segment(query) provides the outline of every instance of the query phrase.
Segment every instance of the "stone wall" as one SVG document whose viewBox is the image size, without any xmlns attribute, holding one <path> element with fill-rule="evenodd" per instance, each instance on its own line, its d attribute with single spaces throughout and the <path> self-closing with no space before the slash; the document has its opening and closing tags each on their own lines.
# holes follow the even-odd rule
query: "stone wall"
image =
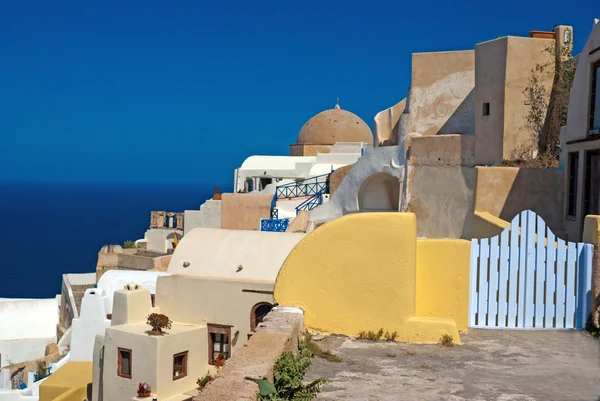
<svg viewBox="0 0 600 401">
<path fill-rule="evenodd" d="M 417 232 L 419 237 L 438 238 L 463 238 L 465 232 L 469 232 L 470 219 L 473 212 L 473 201 L 475 182 L 475 168 L 457 165 L 440 167 L 428 166 L 408 167 L 407 193 L 406 197 L 407 211 L 414 213 L 417 217 Z"/>
<path fill-rule="evenodd" d="M 256 230 L 260 229 L 260 219 L 270 219 L 271 202 L 273 198 L 273 194 L 248 193 L 250 194 L 234 194 L 228 193 L 222 195 L 221 208 L 221 228 L 225 229 L 246 230 Z"/>
<path fill-rule="evenodd" d="M 443 166 L 466 166 L 470 167 L 474 166 L 475 135 L 437 135 L 435 136 L 426 136 L 414 137 L 410 139 L 410 151 L 408 155 L 408 164 L 415 167 L 422 166 L 440 167 Z"/>
<path fill-rule="evenodd" d="M 134 249 L 124 249 L 117 245 L 105 245 L 98 254 L 98 260 L 96 270 L 96 282 L 98 282 L 103 273 L 109 270 L 125 270 L 148 271 L 167 271 L 168 266 L 172 256 L 154 252 Z"/>
<path fill-rule="evenodd" d="M 266 376 L 272 383 L 274 379 L 274 365 L 284 351 L 297 352 L 300 337 L 304 330 L 304 322 L 302 310 L 295 308 L 276 307 L 266 316 L 248 342 L 246 347 L 233 355 L 226 363 L 220 372 L 212 382 L 193 399 L 197 401 L 220 401 L 224 400 L 237 401 L 253 401 L 257 399 L 258 387 L 254 382 L 248 381 L 245 377 L 261 378 Z"/>
</svg>

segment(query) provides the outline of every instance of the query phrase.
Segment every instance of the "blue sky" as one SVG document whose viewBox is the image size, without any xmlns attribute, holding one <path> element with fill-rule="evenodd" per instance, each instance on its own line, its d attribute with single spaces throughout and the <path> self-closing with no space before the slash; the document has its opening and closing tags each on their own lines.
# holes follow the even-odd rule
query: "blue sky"
<svg viewBox="0 0 600 401">
<path fill-rule="evenodd" d="M 416 52 L 472 49 L 476 43 L 507 35 L 527 35 L 530 30 L 551 30 L 555 24 L 574 25 L 575 49 L 578 53 L 591 29 L 595 10 L 593 0 L 555 1 L 472 1 L 360 2 L 319 0 L 291 1 L 13 1 L 1 0 L 0 22 L 0 178 L 19 180 L 186 182 L 213 185 L 232 185 L 233 169 L 251 154 L 285 155 L 305 121 L 318 112 L 333 106 L 338 95 L 342 107 L 358 114 L 371 126 L 374 114 L 404 98 L 410 82 L 410 54 Z"/>
</svg>

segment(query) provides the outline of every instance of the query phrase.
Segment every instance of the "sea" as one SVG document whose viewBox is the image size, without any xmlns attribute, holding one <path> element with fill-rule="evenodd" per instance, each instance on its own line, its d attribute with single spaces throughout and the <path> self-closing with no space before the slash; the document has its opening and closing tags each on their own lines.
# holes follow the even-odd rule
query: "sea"
<svg viewBox="0 0 600 401">
<path fill-rule="evenodd" d="M 176 184 L 140 184 L 76 183 L 52 182 L 34 183 L 0 182 L 0 298 L 51 298 L 60 293 L 62 273 L 86 273 L 95 272 L 98 252 L 105 244 L 122 244 L 127 240 L 136 240 L 142 238 L 150 223 L 150 211 L 157 210 L 180 212 L 187 210 L 198 210 L 201 204 L 212 196 L 214 185 Z"/>
</svg>

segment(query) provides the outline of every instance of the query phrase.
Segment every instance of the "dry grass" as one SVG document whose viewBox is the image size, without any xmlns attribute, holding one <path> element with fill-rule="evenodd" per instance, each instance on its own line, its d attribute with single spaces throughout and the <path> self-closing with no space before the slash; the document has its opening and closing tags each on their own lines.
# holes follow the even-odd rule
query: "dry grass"
<svg viewBox="0 0 600 401">
<path fill-rule="evenodd" d="M 500 166 L 507 167 L 532 168 L 559 168 L 559 160 L 555 157 L 551 155 L 546 154 L 542 154 L 534 159 L 503 160 Z"/>
<path fill-rule="evenodd" d="M 366 339 L 372 341 L 378 341 L 382 339 L 382 337 L 386 341 L 394 341 L 398 337 L 398 333 L 395 331 L 391 333 L 388 331 L 384 331 L 381 327 L 377 332 L 369 330 L 370 331 L 363 331 L 365 330 L 359 332 L 357 338 L 360 339 Z"/>
<path fill-rule="evenodd" d="M 439 341 L 440 345 L 444 346 L 445 347 L 454 347 L 453 336 L 448 334 L 445 334 L 441 336 Z"/>
</svg>

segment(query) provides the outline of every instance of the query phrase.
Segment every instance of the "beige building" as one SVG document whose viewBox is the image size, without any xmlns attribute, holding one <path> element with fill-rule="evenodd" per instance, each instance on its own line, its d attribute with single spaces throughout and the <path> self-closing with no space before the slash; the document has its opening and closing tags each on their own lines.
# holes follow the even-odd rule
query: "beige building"
<svg viewBox="0 0 600 401">
<path fill-rule="evenodd" d="M 100 401 L 137 399 L 138 384 L 144 382 L 150 384 L 154 397 L 164 400 L 179 396 L 178 400 L 190 399 L 183 394 L 195 389 L 197 379 L 205 374 L 208 361 L 206 342 L 207 334 L 207 326 L 174 321 L 164 335 L 152 335 L 148 332 L 152 329 L 146 324 L 147 315 L 154 312 L 160 313 L 160 308 L 152 308 L 149 292 L 134 284 L 130 284 L 123 290 L 115 292 L 111 327 L 107 328 L 104 335 L 97 335 L 94 351 L 92 390 L 92 399 Z"/>
<path fill-rule="evenodd" d="M 566 156 L 566 170 L 565 183 L 566 189 L 564 215 L 566 219 L 566 227 L 570 237 L 580 238 L 583 230 L 584 216 L 600 214 L 600 24 L 595 19 L 592 31 L 578 59 L 576 70 L 571 91 L 567 120 L 567 126 L 561 131 L 561 142 L 563 151 Z"/>
<path fill-rule="evenodd" d="M 189 398 L 198 378 L 216 370 L 215 359 L 221 354 L 227 359 L 246 344 L 253 332 L 273 306 L 273 287 L 280 268 L 287 256 L 305 234 L 299 234 L 219 229 L 197 228 L 189 232 L 181 241 L 175 250 L 168 271 L 172 276 L 159 276 L 156 283 L 155 307 L 153 307 L 150 292 L 136 284 L 128 284 L 124 290 L 116 291 L 114 295 L 111 325 L 103 335 L 97 335 L 94 349 L 93 400 L 108 401 L 135 398 L 138 384 L 143 381 L 151 385 L 154 396 L 162 400 L 183 400 Z M 146 318 L 151 313 L 166 314 L 173 323 L 163 336 L 150 336 Z"/>
<path fill-rule="evenodd" d="M 365 153 L 345 175 L 328 203 L 310 211 L 308 220 L 316 226 L 346 214 L 376 210 L 404 211 L 413 212 L 417 217 L 418 235 L 431 238 L 471 238 L 473 231 L 471 225 L 478 212 L 488 213 L 491 217 L 510 220 L 524 208 L 531 208 L 549 222 L 556 233 L 565 233 L 561 214 L 564 189 L 561 170 L 498 167 L 493 166 L 507 160 L 517 160 L 525 154 L 533 157 L 538 150 L 538 140 L 526 128 L 526 118 L 531 110 L 532 104 L 525 92 L 537 66 L 544 65 L 546 70 L 540 77 L 540 82 L 550 101 L 553 88 L 556 57 L 552 54 L 562 54 L 564 49 L 570 49 L 573 37 L 572 27 L 558 26 L 549 32 L 532 31 L 529 37 L 504 37 L 478 44 L 471 50 L 412 54 L 411 85 L 407 97 L 394 106 L 377 114 L 375 118 L 375 148 Z M 555 122 L 554 114 L 540 117 Z M 500 195 L 495 197 L 485 196 L 489 190 Z"/>
<path fill-rule="evenodd" d="M 554 28 L 553 32 L 532 31 L 529 37 L 508 36 L 477 44 L 474 50 L 424 53 L 412 54 L 412 69 L 411 84 L 407 98 L 392 107 L 377 114 L 375 118 L 375 146 L 387 146 L 400 144 L 410 133 L 426 136 L 461 134 L 474 134 L 474 144 L 472 148 L 459 145 L 459 156 L 479 165 L 489 165 L 518 158 L 520 148 L 531 139 L 524 128 L 526 116 L 531 106 L 528 102 L 524 93 L 530 78 L 537 65 L 550 64 L 542 79 L 549 95 L 554 78 L 552 53 L 545 50 L 555 47 L 558 55 L 561 48 L 572 43 L 572 27 L 560 25 Z"/>
</svg>

